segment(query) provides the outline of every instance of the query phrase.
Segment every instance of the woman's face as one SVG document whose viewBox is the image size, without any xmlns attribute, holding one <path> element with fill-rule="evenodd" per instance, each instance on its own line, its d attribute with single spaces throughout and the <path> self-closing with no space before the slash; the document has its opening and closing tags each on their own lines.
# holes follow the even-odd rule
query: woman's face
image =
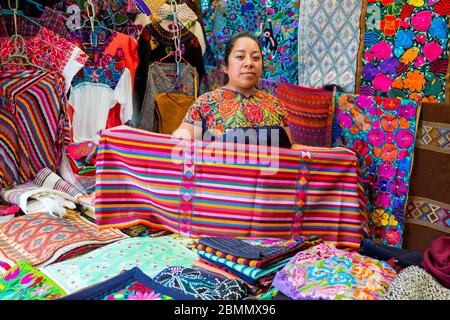
<svg viewBox="0 0 450 320">
<path fill-rule="evenodd" d="M 228 58 L 228 66 L 224 70 L 228 76 L 229 80 L 228 84 L 241 91 L 252 90 L 256 87 L 258 81 L 262 74 L 262 56 L 258 44 L 253 39 L 246 37 L 237 39 Z"/>
</svg>

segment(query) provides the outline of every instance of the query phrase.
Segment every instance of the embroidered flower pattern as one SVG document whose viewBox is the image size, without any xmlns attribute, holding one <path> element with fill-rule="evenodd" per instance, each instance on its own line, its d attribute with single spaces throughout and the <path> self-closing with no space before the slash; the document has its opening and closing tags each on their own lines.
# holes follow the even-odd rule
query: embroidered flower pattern
<svg viewBox="0 0 450 320">
<path fill-rule="evenodd" d="M 197 121 L 202 121 L 205 130 L 224 132 L 229 129 L 240 127 L 257 127 L 265 125 L 270 126 L 284 126 L 287 120 L 285 108 L 279 102 L 276 98 L 263 91 L 258 91 L 252 96 L 246 97 L 236 92 L 226 89 L 218 89 L 201 96 L 189 110 L 184 120 L 192 124 Z"/>
<path fill-rule="evenodd" d="M 335 100 L 337 104 L 335 108 L 335 121 L 339 126 L 339 138 L 333 133 L 333 146 L 343 146 L 351 149 L 356 152 L 361 170 L 361 175 L 364 187 L 364 194 L 370 214 L 369 227 L 373 240 L 385 244 L 400 246 L 403 232 L 403 213 L 407 194 L 409 189 L 410 175 L 415 138 L 415 129 L 417 118 L 417 102 L 413 100 L 375 96 L 343 94 L 338 94 Z M 370 127 L 365 127 L 366 120 L 365 115 L 369 118 Z M 395 227 L 395 231 L 388 228 Z"/>
<path fill-rule="evenodd" d="M 357 253 L 347 252 L 336 248 L 330 244 L 322 243 L 298 253 L 282 270 L 277 273 L 272 285 L 293 299 L 334 300 L 348 299 L 355 300 L 378 300 L 385 294 L 390 284 L 394 279 L 397 273 L 387 263 L 363 256 Z M 394 239 L 396 235 L 393 229 L 390 238 Z"/>
<path fill-rule="evenodd" d="M 382 0 L 380 1 L 370 1 L 367 11 L 361 69 L 360 88 L 360 93 L 390 97 L 397 97 L 418 100 L 423 97 L 423 101 L 445 102 L 446 71 L 449 57 L 449 30 L 450 12 L 446 1 L 434 1 L 416 0 L 400 1 Z M 379 13 L 379 26 L 373 28 L 372 23 L 372 16 L 369 11 L 376 8 Z"/>
</svg>

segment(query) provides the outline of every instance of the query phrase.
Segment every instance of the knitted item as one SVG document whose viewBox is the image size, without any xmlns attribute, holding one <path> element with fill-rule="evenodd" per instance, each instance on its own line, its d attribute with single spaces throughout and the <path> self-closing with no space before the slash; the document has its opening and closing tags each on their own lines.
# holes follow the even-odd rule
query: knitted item
<svg viewBox="0 0 450 320">
<path fill-rule="evenodd" d="M 450 290 L 440 285 L 435 278 L 424 270 L 416 266 L 412 266 L 405 269 L 399 273 L 391 284 L 386 294 L 383 298 L 385 300 L 450 300 Z"/>
</svg>

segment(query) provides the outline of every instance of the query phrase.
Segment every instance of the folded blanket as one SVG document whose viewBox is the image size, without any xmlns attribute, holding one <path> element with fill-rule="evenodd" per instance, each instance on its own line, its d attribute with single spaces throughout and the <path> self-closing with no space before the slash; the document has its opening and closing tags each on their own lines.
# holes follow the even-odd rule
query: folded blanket
<svg viewBox="0 0 450 320">
<path fill-rule="evenodd" d="M 280 261 L 288 258 L 294 256 L 298 252 L 320 243 L 323 241 L 314 236 L 304 240 L 300 241 L 290 240 L 285 240 L 279 239 L 278 245 L 285 245 L 285 247 L 279 247 L 283 249 L 283 250 L 279 252 L 260 260 L 251 260 L 238 256 L 234 256 L 225 252 L 220 251 L 216 249 L 205 245 L 200 242 L 196 244 L 195 248 L 201 250 L 211 253 L 219 257 L 241 264 L 263 269 Z M 246 240 L 238 240 L 244 242 L 247 246 L 251 246 L 253 248 L 257 248 L 261 246 L 251 245 L 247 244 Z"/>
</svg>

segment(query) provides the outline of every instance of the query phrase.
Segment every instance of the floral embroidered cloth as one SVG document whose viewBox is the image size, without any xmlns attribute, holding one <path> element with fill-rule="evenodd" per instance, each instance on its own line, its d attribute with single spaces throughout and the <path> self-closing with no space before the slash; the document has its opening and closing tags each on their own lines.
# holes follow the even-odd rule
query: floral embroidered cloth
<svg viewBox="0 0 450 320">
<path fill-rule="evenodd" d="M 84 290 L 78 291 L 59 300 L 192 300 L 192 297 L 183 293 L 182 291 L 166 287 L 157 283 L 140 270 L 137 266 L 112 278 Z"/>
<path fill-rule="evenodd" d="M 424 96 L 423 101 L 442 102 L 448 98 L 448 88 L 446 84 L 446 77 L 449 55 L 449 29 L 450 13 L 448 1 L 424 0 L 397 1 L 389 0 L 375 1 L 364 1 L 363 12 L 365 18 L 363 24 L 364 32 L 361 40 L 360 55 L 362 55 L 358 67 L 357 92 L 362 94 L 406 98 L 418 100 L 420 95 Z"/>
<path fill-rule="evenodd" d="M 335 100 L 335 122 L 337 126 L 333 132 L 334 146 L 343 146 L 351 149 L 357 153 L 361 180 L 364 188 L 364 195 L 369 211 L 369 234 L 375 242 L 392 246 L 401 247 L 404 227 L 404 215 L 407 196 L 410 184 L 410 176 L 418 114 L 420 107 L 417 101 L 397 98 L 385 98 L 361 95 L 341 94 L 337 93 Z"/>
<path fill-rule="evenodd" d="M 26 261 L 22 261 L 15 265 L 2 277 L 0 277 L 0 300 L 52 300 L 62 297 L 66 295 L 65 291 L 62 289 L 48 277 L 43 274 L 38 270 L 34 268 Z"/>
<path fill-rule="evenodd" d="M 79 257 L 50 265 L 41 269 L 44 273 L 52 278 L 64 288 L 66 292 L 71 293 L 109 279 L 123 271 L 138 267 L 148 276 L 153 277 L 162 270 L 172 265 L 188 267 L 196 260 L 197 256 L 192 252 L 170 238 L 166 237 L 148 238 L 131 238 L 118 241 L 110 245 L 97 249 Z"/>
<path fill-rule="evenodd" d="M 387 263 L 363 256 L 359 254 L 337 249 L 331 244 L 323 243 L 299 253 L 280 271 L 276 275 L 272 285 L 289 297 L 296 300 L 378 300 L 384 296 L 395 277 L 396 273 Z"/>
<path fill-rule="evenodd" d="M 209 66 L 219 66 L 223 61 L 223 55 L 226 41 L 234 34 L 246 30 L 257 36 L 261 44 L 264 57 L 264 73 L 262 78 L 296 84 L 298 80 L 298 67 L 297 63 L 298 55 L 298 21 L 300 1 L 281 0 L 277 1 L 241 0 L 214 0 L 203 12 L 205 32 L 208 48 L 205 54 L 205 64 Z"/>
<path fill-rule="evenodd" d="M 108 243 L 129 237 L 115 229 L 98 230 L 96 225 L 77 215 L 72 216 L 72 219 L 57 218 L 44 213 L 34 213 L 36 214 L 20 216 L 0 225 L 0 260 L 14 264 L 22 260 L 26 260 L 33 266 L 39 265 L 41 266 L 49 264 L 60 256 L 68 251 L 87 244 L 95 244 Z"/>
<path fill-rule="evenodd" d="M 277 99 L 264 91 L 258 90 L 254 95 L 247 97 L 239 93 L 229 89 L 221 88 L 200 96 L 188 111 L 183 121 L 188 123 L 202 126 L 204 132 L 208 131 L 212 133 L 218 132 L 218 134 L 223 133 L 235 128 L 249 128 L 265 126 L 283 126 L 287 125 L 287 117 L 285 108 L 281 105 Z"/>
</svg>

